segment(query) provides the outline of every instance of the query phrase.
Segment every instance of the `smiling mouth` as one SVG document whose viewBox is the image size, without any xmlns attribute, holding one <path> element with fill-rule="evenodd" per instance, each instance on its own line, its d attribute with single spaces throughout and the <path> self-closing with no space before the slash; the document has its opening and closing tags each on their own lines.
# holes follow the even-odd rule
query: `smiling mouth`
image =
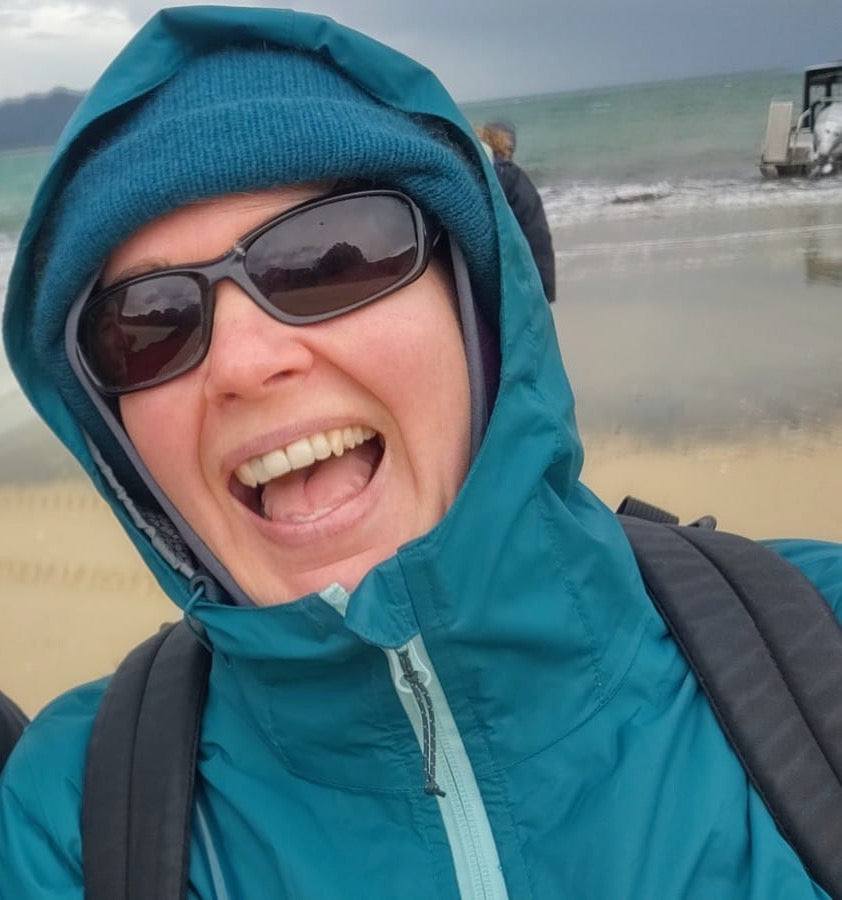
<svg viewBox="0 0 842 900">
<path fill-rule="evenodd" d="M 262 455 L 251 458 L 237 468 L 231 483 L 232 493 L 253 512 L 270 521 L 298 524 L 314 521 L 328 514 L 361 493 L 373 477 L 383 457 L 384 447 L 382 436 L 368 426 L 352 425 L 312 434 Z"/>
</svg>

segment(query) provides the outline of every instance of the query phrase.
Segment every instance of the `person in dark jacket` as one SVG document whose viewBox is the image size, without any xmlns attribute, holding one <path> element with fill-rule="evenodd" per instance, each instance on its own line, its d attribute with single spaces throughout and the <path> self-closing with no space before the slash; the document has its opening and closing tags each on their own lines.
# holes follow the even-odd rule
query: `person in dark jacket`
<svg viewBox="0 0 842 900">
<path fill-rule="evenodd" d="M 509 204 L 529 244 L 539 272 L 547 300 L 551 303 L 555 301 L 555 260 L 552 238 L 541 198 L 535 186 L 526 173 L 512 158 L 516 145 L 516 131 L 510 123 L 492 122 L 478 129 L 478 136 L 492 151 L 494 168 Z"/>
</svg>

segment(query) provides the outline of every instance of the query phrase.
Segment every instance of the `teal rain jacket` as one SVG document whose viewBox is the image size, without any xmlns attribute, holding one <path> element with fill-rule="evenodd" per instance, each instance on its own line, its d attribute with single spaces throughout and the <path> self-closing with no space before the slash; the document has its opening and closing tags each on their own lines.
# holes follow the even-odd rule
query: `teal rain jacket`
<svg viewBox="0 0 842 900">
<path fill-rule="evenodd" d="M 500 386 L 485 439 L 456 501 L 439 525 L 376 567 L 350 596 L 336 588 L 273 608 L 232 607 L 191 595 L 190 585 L 133 521 L 104 478 L 56 379 L 32 358 L 33 247 L 70 155 L 87 124 L 164 81 L 180 62 L 228 33 L 319 51 L 389 105 L 442 118 L 470 136 L 470 127 L 432 75 L 404 58 L 326 20 L 276 10 L 207 8 L 170 10 L 156 16 L 79 111 L 62 138 L 22 239 L 6 305 L 5 334 L 9 358 L 34 405 L 90 473 L 166 593 L 202 623 L 215 650 L 200 749 L 200 776 L 191 836 L 190 898 L 718 898 L 823 897 L 778 831 L 731 750 L 677 647 L 648 601 L 632 556 L 614 516 L 578 481 L 583 456 L 550 313 L 528 250 L 481 151 L 475 154 L 493 197 L 500 252 Z M 0 898 L 82 898 L 79 800 L 86 744 L 105 682 L 96 682 L 56 699 L 29 729 L 0 781 Z M 842 564 L 838 547 L 791 542 L 779 547 L 802 566 L 835 608 L 842 604 Z M 425 794 L 420 713 L 402 670 L 410 664 L 429 691 L 437 734 L 436 777 L 445 797 Z"/>
</svg>

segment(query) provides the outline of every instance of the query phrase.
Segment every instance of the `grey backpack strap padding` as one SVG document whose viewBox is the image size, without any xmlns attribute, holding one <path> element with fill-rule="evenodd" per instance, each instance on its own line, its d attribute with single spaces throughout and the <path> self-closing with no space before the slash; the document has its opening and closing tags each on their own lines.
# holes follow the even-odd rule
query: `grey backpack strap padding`
<svg viewBox="0 0 842 900">
<path fill-rule="evenodd" d="M 639 519 L 668 524 L 679 524 L 679 517 L 661 508 L 648 503 L 628 494 L 621 502 L 616 511 L 618 515 L 623 515 Z"/>
<path fill-rule="evenodd" d="M 771 550 L 745 538 L 696 528 L 656 524 L 621 517 L 648 591 L 692 667 L 734 749 L 781 830 L 817 882 L 834 897 L 842 897 L 842 628 L 825 601 L 802 573 Z"/>
<path fill-rule="evenodd" d="M 192 799 L 202 715 L 211 655 L 183 622 L 158 632 L 130 653 L 113 676 L 98 711 L 88 749 L 82 813 L 83 861 L 86 900 L 175 900 L 186 896 Z"/>
</svg>

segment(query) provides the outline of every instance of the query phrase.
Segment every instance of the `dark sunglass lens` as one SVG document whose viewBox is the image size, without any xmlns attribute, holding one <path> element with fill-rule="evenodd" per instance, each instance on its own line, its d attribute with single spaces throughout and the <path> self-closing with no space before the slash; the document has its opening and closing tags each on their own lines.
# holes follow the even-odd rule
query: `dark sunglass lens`
<svg viewBox="0 0 842 900">
<path fill-rule="evenodd" d="M 246 272 L 263 296 L 276 307 L 291 315 L 304 318 L 316 317 L 354 307 L 397 284 L 411 272 L 416 264 L 419 244 L 412 209 L 402 198 L 387 195 L 341 198 L 298 213 L 261 235 L 248 249 L 245 262 Z"/>
<path fill-rule="evenodd" d="M 83 315 L 80 337 L 80 347 L 89 367 L 105 389 L 112 390 L 129 389 L 156 383 L 185 370 L 201 352 L 202 334 L 202 302 L 200 285 L 190 277 L 175 274 L 157 276 L 131 283 L 102 295 Z"/>
</svg>

